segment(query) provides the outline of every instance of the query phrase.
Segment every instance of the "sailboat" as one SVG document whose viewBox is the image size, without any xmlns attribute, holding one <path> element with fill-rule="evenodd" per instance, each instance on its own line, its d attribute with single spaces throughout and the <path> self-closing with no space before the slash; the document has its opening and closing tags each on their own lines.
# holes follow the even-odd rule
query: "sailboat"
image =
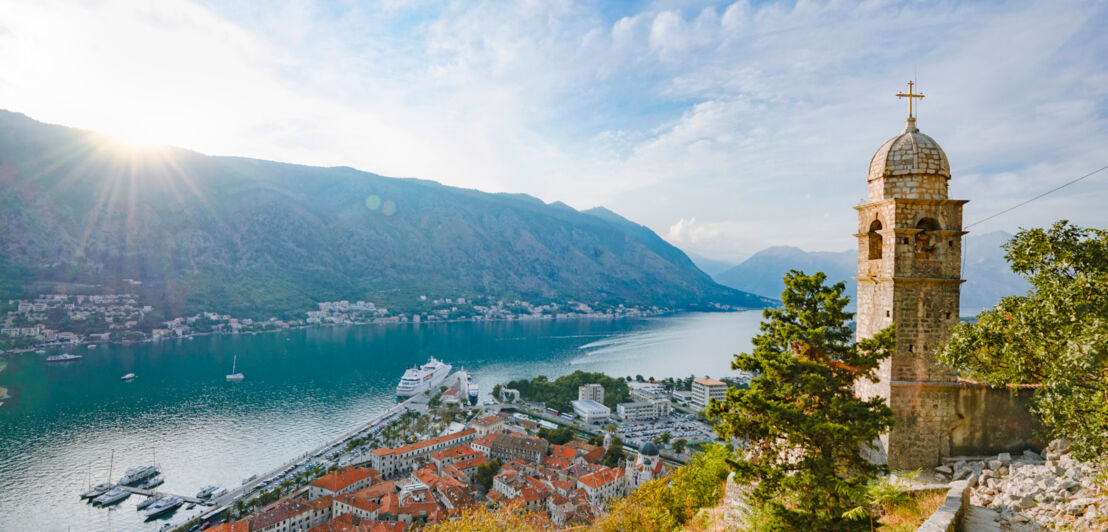
<svg viewBox="0 0 1108 532">
<path fill-rule="evenodd" d="M 237 354 L 234 358 L 232 372 L 231 374 L 226 375 L 226 380 L 233 382 L 241 381 L 244 379 L 244 375 L 242 373 L 236 372 L 237 366 Z"/>
<path fill-rule="evenodd" d="M 114 465 L 114 450 L 113 448 L 110 462 L 109 473 L 107 482 L 101 483 L 93 487 L 88 491 L 82 494 L 81 497 L 86 499 L 93 500 L 103 495 L 114 487 L 111 480 L 112 469 Z M 90 463 L 90 484 L 91 482 L 91 461 Z"/>
</svg>

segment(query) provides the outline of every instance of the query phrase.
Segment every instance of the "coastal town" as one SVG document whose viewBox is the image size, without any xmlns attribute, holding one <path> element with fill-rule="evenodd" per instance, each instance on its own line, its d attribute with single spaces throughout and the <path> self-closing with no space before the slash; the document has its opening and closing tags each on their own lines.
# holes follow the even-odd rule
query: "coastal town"
<svg viewBox="0 0 1108 532">
<path fill-rule="evenodd" d="M 657 383 L 632 381 L 632 401 L 620 403 L 614 413 L 604 405 L 605 387 L 595 383 L 579 386 L 571 414 L 548 409 L 543 402 L 520 402 L 516 391 L 501 387 L 493 398 L 479 401 L 464 370 L 432 379 L 433 387 L 417 393 L 360 427 L 267 473 L 244 479 L 242 486 L 230 490 L 211 486 L 196 498 L 122 486 L 116 489 L 149 497 L 146 501 L 177 501 L 174 510 L 187 498 L 201 508 L 196 512 L 158 513 L 159 502 L 150 503 L 154 517 L 185 518 L 185 522 L 165 522 L 165 530 L 269 531 L 404 530 L 410 526 L 438 522 L 467 507 L 509 505 L 545 515 L 554 526 L 583 526 L 603 516 L 610 504 L 685 462 L 700 446 L 717 440 L 710 427 L 694 416 L 727 389 L 725 383 L 709 378 L 695 379 L 690 390 L 669 390 Z"/>
<path fill-rule="evenodd" d="M 575 302 L 535 304 L 519 300 L 478 303 L 465 297 L 435 298 L 420 296 L 412 306 L 423 310 L 396 312 L 369 301 L 329 301 L 317 303 L 317 309 L 306 311 L 303 318 L 281 319 L 274 317 L 255 319 L 208 311 L 187 316 L 165 317 L 162 310 L 141 302 L 136 293 L 108 293 L 81 295 L 51 292 L 28 299 L 6 300 L 6 310 L 0 316 L 0 352 L 21 352 L 89 344 L 146 342 L 213 334 L 252 334 L 309 327 L 399 323 L 427 323 L 453 321 L 506 321 L 590 318 L 601 319 L 636 318 L 663 314 L 670 310 L 654 306 L 646 307 Z M 129 283 L 141 285 L 140 281 L 127 279 Z"/>
</svg>

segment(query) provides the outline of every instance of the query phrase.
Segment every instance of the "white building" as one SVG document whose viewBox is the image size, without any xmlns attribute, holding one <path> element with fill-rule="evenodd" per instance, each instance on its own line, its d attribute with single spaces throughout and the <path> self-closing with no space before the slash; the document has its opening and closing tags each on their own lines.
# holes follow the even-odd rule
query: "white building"
<svg viewBox="0 0 1108 532">
<path fill-rule="evenodd" d="M 653 400 L 649 401 L 642 401 L 623 403 L 617 405 L 617 415 L 625 421 L 636 421 L 661 418 L 667 416 L 671 413 L 671 406 L 668 400 Z"/>
<path fill-rule="evenodd" d="M 588 384 L 579 387 L 579 393 L 578 400 L 583 401 L 594 401 L 598 403 L 603 403 L 604 397 L 604 389 L 602 385 L 595 383 Z"/>
<path fill-rule="evenodd" d="M 611 410 L 606 406 L 596 401 L 590 400 L 578 400 L 572 402 L 574 413 L 583 420 L 587 425 L 598 421 L 607 421 L 611 416 Z"/>
<path fill-rule="evenodd" d="M 716 399 L 718 402 L 724 400 L 726 393 L 727 385 L 719 380 L 708 378 L 702 378 L 693 380 L 691 391 L 692 396 L 691 401 L 693 406 L 700 410 L 706 409 L 711 399 Z"/>
<path fill-rule="evenodd" d="M 653 443 L 648 442 L 641 449 L 634 460 L 628 460 L 625 466 L 626 487 L 628 492 L 634 491 L 643 484 L 661 476 L 664 471 L 664 466 L 662 461 L 659 456 L 659 451 Z"/>
</svg>

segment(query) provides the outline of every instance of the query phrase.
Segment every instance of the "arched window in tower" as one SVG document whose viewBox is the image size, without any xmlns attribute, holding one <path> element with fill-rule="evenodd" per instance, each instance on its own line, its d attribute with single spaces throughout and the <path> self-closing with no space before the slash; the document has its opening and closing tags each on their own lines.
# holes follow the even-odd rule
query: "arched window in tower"
<svg viewBox="0 0 1108 532">
<path fill-rule="evenodd" d="M 934 218 L 923 218 L 917 223 L 916 227 L 919 231 L 915 237 L 916 259 L 937 259 L 938 247 L 940 236 L 932 233 L 941 230 L 939 223 Z"/>
<path fill-rule="evenodd" d="M 868 235 L 868 260 L 882 259 L 882 237 L 880 233 L 882 226 L 881 222 L 879 220 L 875 220 L 871 223 Z"/>
</svg>

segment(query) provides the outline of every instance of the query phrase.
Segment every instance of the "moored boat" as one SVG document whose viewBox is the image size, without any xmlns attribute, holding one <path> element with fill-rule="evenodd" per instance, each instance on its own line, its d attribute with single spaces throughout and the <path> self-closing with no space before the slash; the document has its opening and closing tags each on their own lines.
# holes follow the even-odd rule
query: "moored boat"
<svg viewBox="0 0 1108 532">
<path fill-rule="evenodd" d="M 151 489 L 157 487 L 164 483 L 164 477 L 159 475 L 154 477 L 140 483 L 138 487 L 145 489 Z"/>
<path fill-rule="evenodd" d="M 156 466 L 148 465 L 150 466 L 139 466 L 128 470 L 119 480 L 119 484 L 128 485 L 136 484 L 144 480 L 157 474 L 158 470 Z"/>
<path fill-rule="evenodd" d="M 478 384 L 471 379 L 471 377 L 467 379 L 468 391 L 468 398 L 471 404 L 475 406 L 479 399 L 480 393 L 480 388 Z"/>
<path fill-rule="evenodd" d="M 397 387 L 397 395 L 401 397 L 411 397 L 430 390 L 442 383 L 447 377 L 452 369 L 452 365 L 441 362 L 432 356 L 427 363 L 417 368 L 407 368 Z"/>
<path fill-rule="evenodd" d="M 210 485 L 202 488 L 196 495 L 196 499 L 205 499 L 211 496 L 215 491 L 219 489 L 219 486 L 215 485 Z"/>
<path fill-rule="evenodd" d="M 107 483 L 100 483 L 87 491 L 81 494 L 81 498 L 86 499 L 94 499 L 102 495 L 112 488 L 112 485 Z"/>
<path fill-rule="evenodd" d="M 115 486 L 107 492 L 93 500 L 94 504 L 105 506 L 115 504 L 125 499 L 131 495 L 130 491 L 120 486 Z"/>
<path fill-rule="evenodd" d="M 75 354 L 68 353 L 62 353 L 64 354 L 54 355 L 47 357 L 46 361 L 54 363 L 59 362 L 67 362 L 81 360 L 84 356 Z"/>
<path fill-rule="evenodd" d="M 180 507 L 184 501 L 178 497 L 170 496 L 160 500 L 147 508 L 144 514 L 147 519 L 151 519 L 168 513 L 173 511 Z"/>
<path fill-rule="evenodd" d="M 160 500 L 162 496 L 154 495 L 149 497 L 143 501 L 139 502 L 137 506 L 137 510 L 142 510 L 146 508 Z"/>
</svg>

